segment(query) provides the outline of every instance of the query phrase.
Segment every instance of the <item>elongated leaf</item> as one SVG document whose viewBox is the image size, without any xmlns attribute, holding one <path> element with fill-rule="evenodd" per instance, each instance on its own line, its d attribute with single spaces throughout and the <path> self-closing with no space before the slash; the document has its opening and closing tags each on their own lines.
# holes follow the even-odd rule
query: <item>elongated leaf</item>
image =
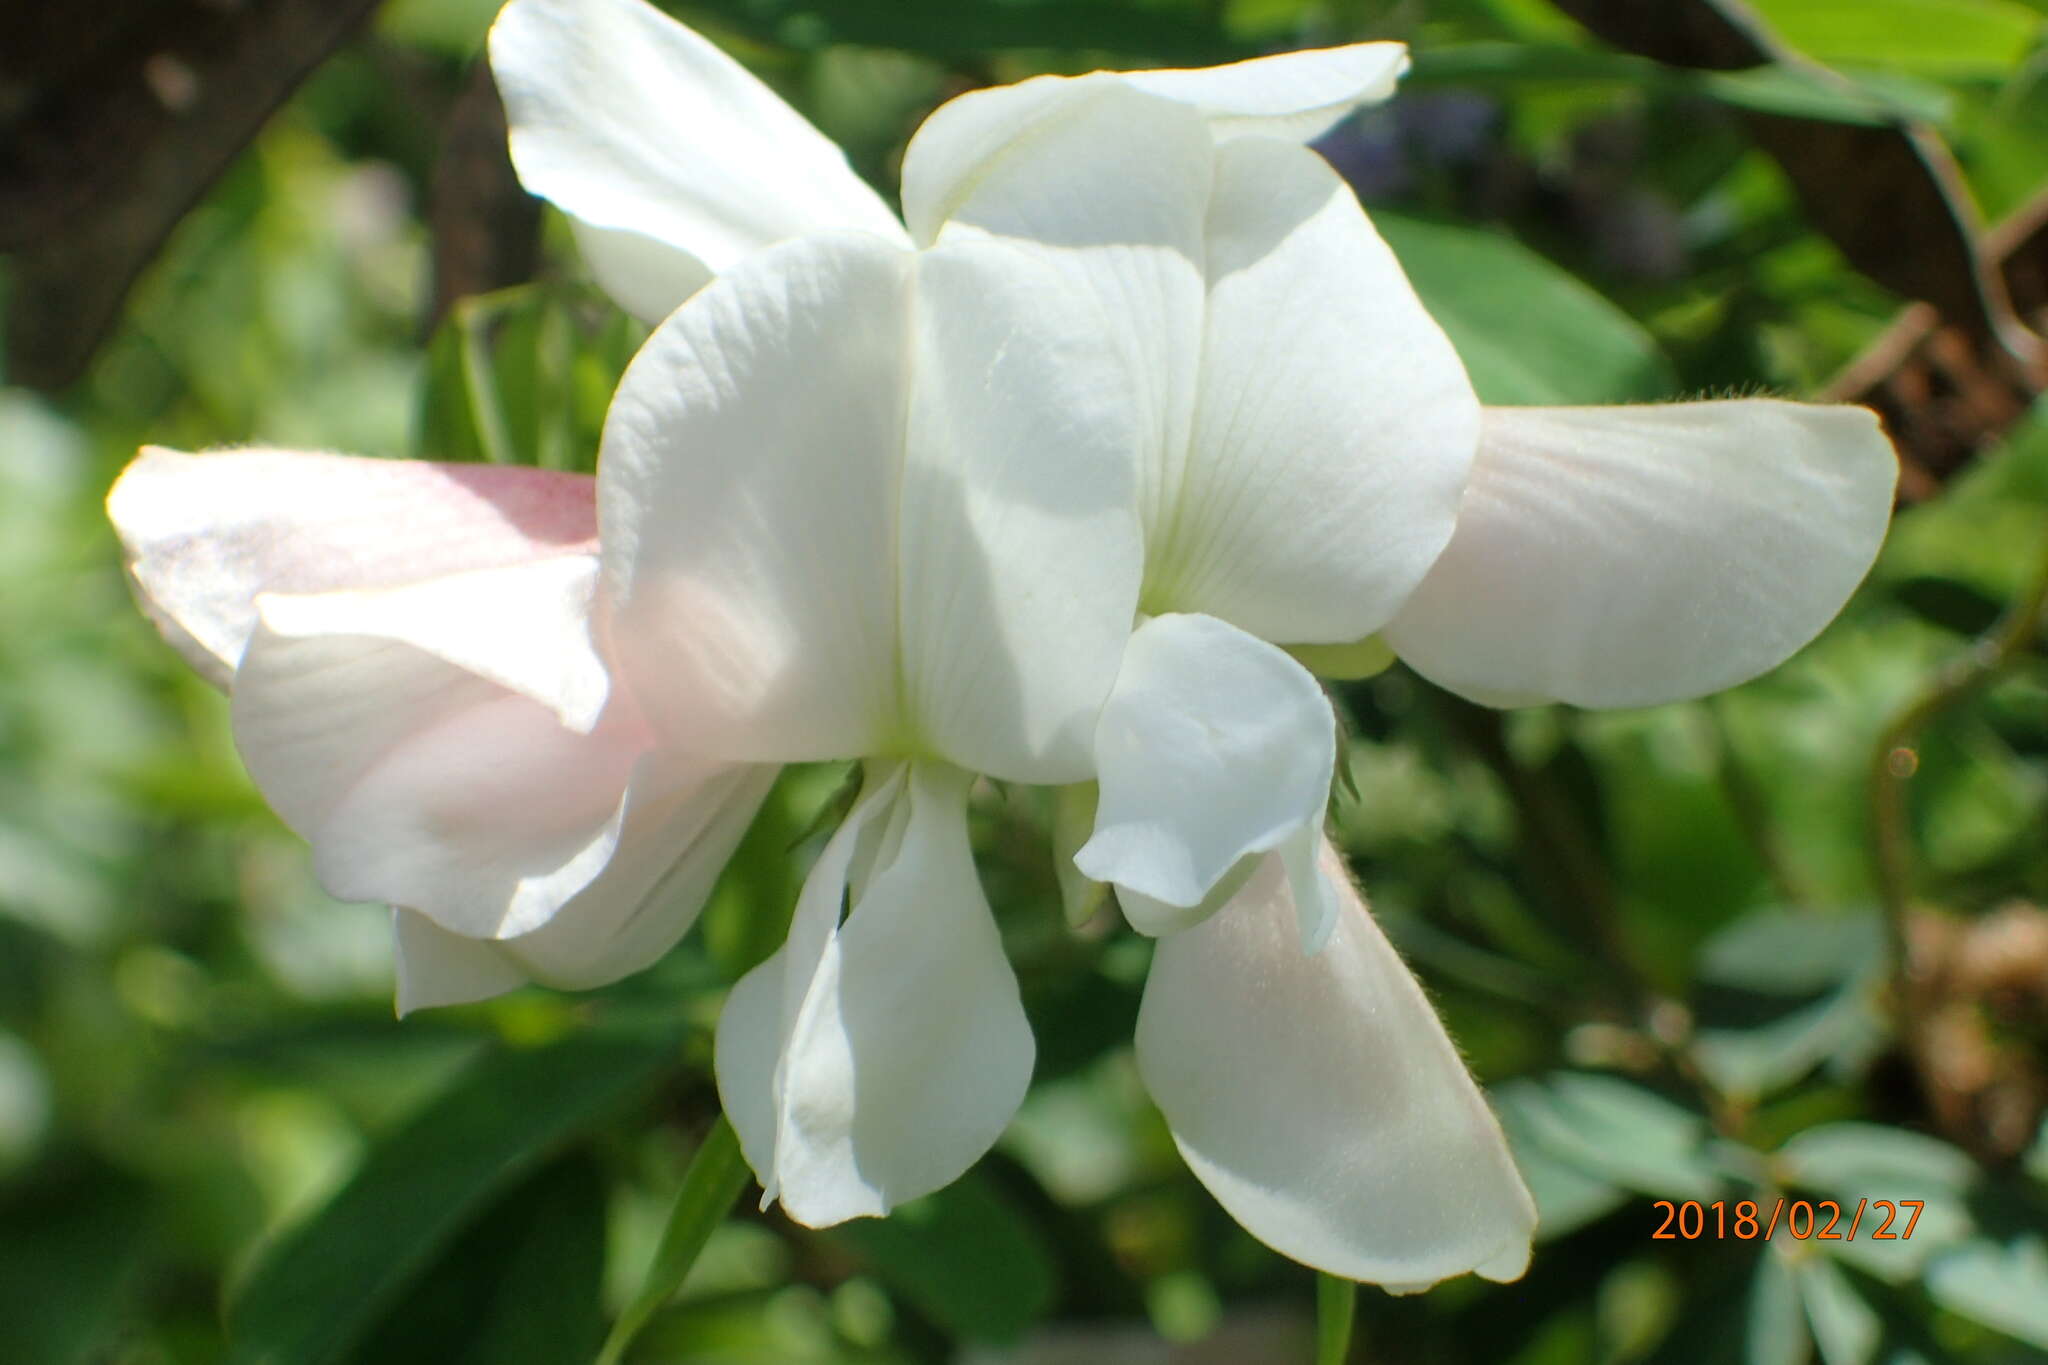
<svg viewBox="0 0 2048 1365">
<path fill-rule="evenodd" d="M 0 1223 L 0 1359 L 15 1365 L 62 1365 L 86 1359 L 108 1339 L 122 1294 L 145 1250 L 144 1232 L 148 1221 L 147 1193 L 133 1181 L 109 1170 L 93 1169 L 86 1178 L 43 1191 L 37 1199 L 15 1202 Z"/>
<path fill-rule="evenodd" d="M 1607 1178 L 1582 1159 L 1554 1154 L 1541 1137 L 1550 1126 L 1551 1100 L 1539 1081 L 1520 1079 L 1492 1089 L 1491 1098 L 1522 1175 L 1538 1207 L 1538 1238 L 1545 1241 L 1560 1237 L 1602 1217 L 1628 1201 L 1631 1193 Z"/>
<path fill-rule="evenodd" d="M 2041 18 L 2009 0 L 1749 0 L 1787 43 L 1821 62 L 1855 67 L 1868 66 L 1920 71 L 1952 78 L 2000 78 L 2011 72 L 2026 56 L 2041 27 Z"/>
<path fill-rule="evenodd" d="M 953 56 L 993 49 L 1041 48 L 1055 42 L 1067 48 L 1130 53 L 1194 64 L 1210 64 L 1252 54 L 1215 25 L 1174 8 L 1134 4 L 1127 0 L 1018 0 L 1006 4 L 982 0 L 894 0 L 884 5 L 865 0 L 711 0 L 698 6 L 759 39 L 808 50 L 843 43 Z"/>
<path fill-rule="evenodd" d="M 1839 1122 L 1807 1130 L 1787 1141 L 1776 1155 L 1780 1177 L 1799 1189 L 1825 1194 L 1841 1203 L 1840 1240 L 1820 1244 L 1850 1264 L 1892 1282 L 1904 1281 L 1940 1253 L 1964 1240 L 1974 1229 L 1967 1201 L 1978 1171 L 1968 1154 L 1937 1139 L 1875 1123 Z M 1899 1201 L 1920 1201 L 1916 1220 L 1911 1206 L 1899 1207 Z"/>
<path fill-rule="evenodd" d="M 1745 1332 L 1748 1365 L 1805 1365 L 1810 1356 L 1811 1342 L 1801 1308 L 1797 1276 L 1786 1255 L 1773 1248 L 1766 1248 L 1758 1261 L 1748 1296 Z"/>
<path fill-rule="evenodd" d="M 1883 1333 L 1883 1325 L 1875 1312 L 1857 1293 L 1842 1270 L 1826 1259 L 1805 1255 L 1795 1261 L 1800 1293 L 1811 1328 L 1825 1365 L 1862 1365 L 1873 1358 Z"/>
<path fill-rule="evenodd" d="M 1954 111 L 1946 90 L 1928 81 L 1888 73 L 1849 80 L 1797 66 L 1773 63 L 1740 71 L 1695 73 L 1669 67 L 1633 54 L 1571 46 L 1497 42 L 1479 42 L 1419 51 L 1404 90 L 1442 85 L 1513 92 L 1569 84 L 1576 89 L 1607 85 L 1618 91 L 1656 90 L 1703 93 L 1740 109 L 1878 127 L 1901 116 L 1945 123 Z"/>
<path fill-rule="evenodd" d="M 1647 332 L 1598 293 L 1510 237 L 1376 211 L 1374 221 L 1395 252 L 1429 310 L 1452 339 L 1483 401 L 1498 404 L 1603 403 L 1669 397 L 1675 384 L 1669 365 Z"/>
<path fill-rule="evenodd" d="M 1512 1104 L 1512 1126 L 1527 1135 L 1527 1141 L 1556 1161 L 1595 1179 L 1661 1198 L 1712 1200 L 1723 1186 L 1707 1145 L 1708 1132 L 1703 1119 L 1630 1082 L 1599 1074 L 1560 1072 L 1540 1084 L 1503 1087 L 1503 1109 Z"/>
<path fill-rule="evenodd" d="M 640 1328 L 682 1285 L 711 1235 L 725 1218 L 752 1177 L 731 1124 L 722 1115 L 693 1157 L 675 1201 L 654 1261 L 643 1283 L 614 1326 L 599 1356 L 600 1365 L 608 1365 L 622 1358 Z"/>
<path fill-rule="evenodd" d="M 461 1233 L 353 1355 L 359 1365 L 586 1365 L 602 1331 L 601 1293 L 605 1252 L 605 1193 L 601 1172 L 588 1154 L 572 1154 L 525 1181 Z"/>
<path fill-rule="evenodd" d="M 1874 913 L 1831 914 L 1775 909 L 1753 913 L 1716 934 L 1705 946 L 1700 964 L 1696 1013 L 1700 1026 L 1693 1045 L 1694 1058 L 1720 1088 L 1741 1096 L 1760 1096 L 1798 1079 L 1823 1063 L 1850 1069 L 1866 1061 L 1882 1043 L 1884 1029 L 1875 1002 L 1885 963 L 1883 927 Z"/>
<path fill-rule="evenodd" d="M 1973 1240 L 1940 1258 L 1926 1273 L 1928 1292 L 1944 1306 L 2048 1352 L 2048 1241 L 2036 1234 L 2003 1244 L 1984 1239 Z"/>
<path fill-rule="evenodd" d="M 1783 165 L 1815 227 L 1835 242 L 1852 264 L 1872 279 L 1903 296 L 1931 302 L 1949 321 L 1970 325 L 2026 349 L 2001 279 L 1986 271 L 1976 241 L 1977 222 L 1953 156 L 1925 124 L 1859 126 L 1813 117 L 1811 111 L 1753 114 L 1749 124 L 1759 144 Z M 1791 48 L 1747 6 L 1725 0 L 1671 0 L 1651 6 L 1628 0 L 1551 0 L 1611 44 L 1673 65 L 1714 72 L 1745 72 L 1796 60 Z M 1819 5 L 1791 0 L 1809 14 L 1823 9 L 1868 12 L 1859 0 Z"/>
<path fill-rule="evenodd" d="M 336 1359 L 397 1298 L 480 1205 L 650 1079 L 675 1055 L 678 1034 L 624 1037 L 587 1033 L 536 1050 L 492 1052 L 467 1068 L 446 1091 L 374 1148 L 351 1180 L 311 1219 L 285 1235 L 256 1269 L 230 1313 L 230 1365 L 316 1365 Z"/>
</svg>

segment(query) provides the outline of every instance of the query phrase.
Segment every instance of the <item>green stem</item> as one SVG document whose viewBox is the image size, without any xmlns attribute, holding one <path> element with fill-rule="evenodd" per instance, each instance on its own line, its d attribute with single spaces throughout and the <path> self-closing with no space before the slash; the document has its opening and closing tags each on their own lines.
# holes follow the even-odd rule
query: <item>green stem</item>
<svg viewBox="0 0 2048 1365">
<path fill-rule="evenodd" d="M 1350 1354 L 1356 1308 L 1356 1284 L 1350 1280 L 1318 1272 L 1317 1281 L 1317 1365 L 1344 1365 Z"/>
<path fill-rule="evenodd" d="M 655 1259 L 638 1293 L 617 1320 L 596 1359 L 596 1365 L 617 1365 L 637 1333 L 680 1287 L 711 1234 L 724 1219 L 752 1177 L 729 1121 L 722 1114 L 689 1163 Z"/>
</svg>

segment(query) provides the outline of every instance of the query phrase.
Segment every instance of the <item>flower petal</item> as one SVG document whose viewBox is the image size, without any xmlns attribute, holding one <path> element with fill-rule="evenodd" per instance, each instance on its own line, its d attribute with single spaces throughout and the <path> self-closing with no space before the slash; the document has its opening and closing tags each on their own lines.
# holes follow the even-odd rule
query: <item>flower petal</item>
<svg viewBox="0 0 2048 1365">
<path fill-rule="evenodd" d="M 870 238 L 832 234 L 770 249 L 719 278 L 653 333 L 624 375 L 606 421 L 598 488 L 615 654 L 628 677 L 662 680 L 642 698 L 651 723 L 672 741 L 738 760 L 784 761 L 881 753 L 896 725 L 896 498 L 910 370 L 907 344 L 915 256 Z"/>
<path fill-rule="evenodd" d="M 616 848 L 621 798 L 648 737 L 625 698 L 606 708 L 588 734 L 564 722 L 562 712 L 579 708 L 603 681 L 578 604 L 595 578 L 595 561 L 585 555 L 468 574 L 380 592 L 265 597 L 232 694 L 235 737 L 251 775 L 283 819 L 312 843 L 316 873 L 330 892 L 345 899 L 382 901 L 416 908 L 447 928 L 476 937 L 509 937 L 536 928 L 601 873 Z"/>
<path fill-rule="evenodd" d="M 149 446 L 128 466 L 108 494 L 108 512 L 128 554 L 129 567 L 143 605 L 171 642 L 209 679 L 225 687 L 256 623 L 255 596 L 264 591 L 299 593 L 388 587 L 464 570 L 488 568 L 595 548 L 595 483 L 589 476 L 521 468 L 441 464 L 262 449 L 229 450 L 193 455 Z"/>
<path fill-rule="evenodd" d="M 919 243 L 935 240 L 945 220 L 984 183 L 1006 177 L 1013 168 L 1000 163 L 1020 150 L 1039 158 L 1045 139 L 1063 137 L 1061 126 L 1111 90 L 1134 92 L 1177 107 L 1184 126 L 1198 127 L 1217 142 L 1247 135 L 1306 142 L 1317 137 L 1354 109 L 1389 98 L 1409 63 L 1403 44 L 1380 42 L 1274 55 L 1211 68 L 1092 73 L 1077 77 L 1040 76 L 1012 85 L 969 92 L 945 104 L 921 125 L 905 154 L 903 175 L 905 218 Z M 1097 147 L 1097 157 L 1142 150 L 1146 131 L 1134 127 L 1122 138 Z"/>
<path fill-rule="evenodd" d="M 1384 635 L 1406 662 L 1437 684 L 1491 705 L 1555 699 L 1583 706 L 1650 705 L 1709 693 L 1752 678 L 1781 662 L 1824 628 L 1865 575 L 1884 537 L 1896 478 L 1896 457 L 1872 413 L 1861 408 L 1745 400 L 1615 408 L 1489 408 L 1480 450 L 1451 544 Z"/>
<path fill-rule="evenodd" d="M 679 250 L 656 237 L 624 227 L 601 227 L 572 217 L 567 220 L 592 279 L 623 311 L 649 324 L 659 322 L 711 280 L 715 273 L 695 256 Z"/>
<path fill-rule="evenodd" d="M 1138 1067 L 1192 1170 L 1245 1229 L 1282 1253 L 1326 1272 L 1406 1291 L 1467 1271 L 1502 1280 L 1518 1278 L 1526 1264 L 1536 1214 L 1491 1113 L 1417 984 L 1375 925 L 1333 849 L 1323 844 L 1323 869 L 1346 899 L 1327 947 L 1312 957 L 1300 952 L 1293 906 L 1278 856 L 1269 856 L 1238 898 L 1201 925 L 1159 941 L 1136 1028 Z"/>
<path fill-rule="evenodd" d="M 1066 278 L 1075 309 L 1093 309 L 1125 375 L 1139 424 L 1138 503 L 1146 534 L 1145 610 L 1215 614 L 1263 638 L 1290 643 L 1350 643 L 1378 631 L 1407 598 L 1449 541 L 1479 435 L 1479 405 L 1459 359 L 1340 177 L 1313 151 L 1269 138 L 1245 138 L 1216 147 L 1191 111 L 1106 76 L 1078 82 L 1026 139 L 1002 151 L 941 201 L 919 208 L 906 170 L 906 200 L 921 234 L 943 214 L 943 242 L 993 237 L 1039 252 Z"/>
<path fill-rule="evenodd" d="M 693 925 L 719 875 L 775 778 L 776 769 L 766 765 L 704 769 L 647 755 L 637 765 L 624 793 L 613 852 L 602 871 L 538 928 L 509 939 L 478 939 L 455 934 L 413 910 L 394 911 L 399 1011 L 489 998 L 530 981 L 577 990 L 604 984 L 643 969 L 662 957 Z"/>
<path fill-rule="evenodd" d="M 1130 497 L 1129 422 L 1114 368 L 1049 268 L 1024 253 L 986 242 L 914 254 L 868 237 L 838 233 L 770 249 L 722 277 L 656 331 L 626 374 L 607 423 L 600 486 L 616 648 L 628 677 L 662 680 L 643 700 L 663 734 L 734 760 L 779 761 L 926 751 L 1017 780 L 1071 780 L 1088 772 L 1088 721 L 1109 684 L 1136 599 L 1139 557 Z"/>
<path fill-rule="evenodd" d="M 788 944 L 736 986 L 718 1027 L 717 1068 L 722 1099 L 764 1188 L 797 1222 L 819 1227 L 887 1210 L 952 1182 L 992 1145 L 1024 1096 L 1035 1052 L 1016 986 L 971 861 L 964 814 L 970 776 L 956 769 L 919 765 L 871 790 L 850 815 L 806 883 Z M 873 864 L 842 926 L 837 913 L 865 835 Z"/>
<path fill-rule="evenodd" d="M 396 1011 L 400 1018 L 418 1009 L 470 1003 L 499 996 L 526 984 L 528 977 L 502 948 L 502 941 L 467 937 L 441 928 L 430 918 L 400 906 L 391 909 L 396 980 Z"/>
<path fill-rule="evenodd" d="M 1092 774 L 1095 715 L 1114 681 L 1136 606 L 1142 567 L 1141 534 L 1132 495 L 1136 420 L 1111 353 L 1060 272 L 1037 255 L 998 243 L 970 242 L 931 248 L 919 255 L 916 369 L 901 483 L 900 582 L 904 707 L 931 748 L 968 769 L 1033 784 L 1077 781 Z"/>
<path fill-rule="evenodd" d="M 640 0 L 512 0 L 490 31 L 490 62 L 508 112 L 512 157 L 524 185 L 591 227 L 633 233 L 638 240 L 593 233 L 582 238 L 599 279 L 627 307 L 649 322 L 659 321 L 707 277 L 772 243 L 819 230 L 855 228 L 902 241 L 902 228 L 880 197 L 851 171 L 841 151 L 763 84 L 709 41 Z"/>
<path fill-rule="evenodd" d="M 1035 80 L 1013 88 L 1020 101 L 1030 92 L 1061 95 L 1031 134 L 942 196 L 937 187 L 919 188 L 917 151 L 928 134 L 951 135 L 936 115 L 913 143 L 905 165 L 905 208 L 922 241 L 944 229 L 947 242 L 1000 238 L 1038 252 L 1065 278 L 1060 290 L 1072 314 L 1098 329 L 1135 412 L 1140 512 L 1147 525 L 1157 525 L 1169 491 L 1162 486 L 1187 443 L 1202 359 L 1204 229 L 1213 173 L 1214 147 L 1199 118 L 1181 105 L 1141 94 L 1111 76 L 1041 86 Z M 1011 126 L 1000 121 L 984 132 L 1007 138 Z M 947 106 L 940 114 L 968 105 L 963 99 Z"/>
<path fill-rule="evenodd" d="M 1200 611 L 1223 618 L 1262 638 L 1287 643 L 1349 643 L 1377 631 L 1405 601 L 1449 541 L 1478 439 L 1481 410 L 1460 361 L 1343 181 L 1307 148 L 1249 138 L 1220 147 L 1205 227 L 1207 294 L 1199 388 L 1184 457 L 1167 452 L 1162 494 L 1149 531 L 1145 604 L 1150 611 Z"/>
<path fill-rule="evenodd" d="M 1210 68 L 1145 70 L 1121 73 L 1124 81 L 1145 92 L 1191 105 L 1202 113 L 1218 141 L 1246 135 L 1311 142 L 1357 108 L 1388 100 L 1411 64 L 1404 44 L 1384 41 L 1276 54 Z"/>
<path fill-rule="evenodd" d="M 1240 860 L 1275 849 L 1302 831 L 1318 832 L 1334 770 L 1336 721 L 1316 680 L 1282 651 L 1212 617 L 1177 615 L 1149 619 L 1131 637 L 1115 687 L 1101 711 L 1096 746 L 1100 791 L 1094 835 L 1073 860 L 1090 879 L 1114 884 L 1134 926 L 1155 933 L 1182 927 L 1187 916 L 1150 914 L 1153 904 L 1196 910 Z"/>
</svg>

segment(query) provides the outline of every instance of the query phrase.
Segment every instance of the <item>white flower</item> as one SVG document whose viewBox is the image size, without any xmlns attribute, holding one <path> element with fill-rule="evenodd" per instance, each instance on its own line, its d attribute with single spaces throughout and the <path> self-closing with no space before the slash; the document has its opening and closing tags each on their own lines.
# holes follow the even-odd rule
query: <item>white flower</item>
<svg viewBox="0 0 2048 1365">
<path fill-rule="evenodd" d="M 313 844 L 316 872 L 335 895 L 397 904 L 403 1006 L 473 998 L 534 978 L 587 985 L 642 967 L 683 932 L 782 761 L 867 759 L 868 787 L 806 881 L 788 943 L 734 988 L 719 1030 L 720 1089 L 767 1193 L 814 1225 L 881 1211 L 950 1182 L 990 1146 L 1022 1099 L 1035 1055 L 1016 984 L 973 870 L 966 820 L 969 770 L 1019 782 L 1072 783 L 1090 775 L 1094 716 L 1115 675 L 1138 595 L 1140 550 L 1127 451 L 1135 438 L 1112 356 L 1053 270 L 1013 246 L 978 241 L 919 252 L 866 233 L 823 233 L 749 255 L 671 316 L 634 359 L 609 411 L 597 479 L 280 452 L 143 453 L 108 499 L 146 606 L 200 668 L 231 687 L 236 742 L 265 797 Z"/>
<path fill-rule="evenodd" d="M 1402 975 L 1378 935 L 1358 931 L 1345 878 L 1320 838 L 1334 755 L 1334 718 L 1314 678 L 1277 646 L 1355 646 L 1377 636 L 1424 676 L 1485 704 L 1645 705 L 1702 695 L 1777 665 L 1830 621 L 1872 563 L 1889 520 L 1897 461 L 1870 411 L 1762 400 L 1613 408 L 1487 409 L 1348 188 L 1313 152 L 1275 137 L 1225 137 L 1181 107 L 1088 80 L 976 92 L 935 113 L 905 157 L 905 204 L 918 241 L 1028 243 L 1111 320 L 1131 388 L 1146 397 L 1137 475 L 1145 541 L 1144 613 L 1098 727 L 1099 812 L 1076 865 L 1115 887 L 1127 919 L 1161 939 L 1139 1023 L 1139 1067 L 1192 1166 L 1241 1223 L 1288 1254 L 1353 1278 L 1421 1284 L 1463 1269 L 1518 1275 L 1534 1217 L 1484 1109 L 1426 1007 L 1383 986 Z M 1427 1069 L 1430 1099 L 1388 1131 L 1386 1086 L 1361 1086 L 1356 1047 Z M 1470 1218 L 1390 1219 L 1395 1195 Z M 962 146 L 979 160 L 934 176 L 933 151 Z M 1310 961 L 1284 957 L 1291 919 Z"/>
<path fill-rule="evenodd" d="M 993 1143 L 1023 1097 L 1034 1053 L 1013 977 L 973 870 L 965 817 L 970 771 L 1027 783 L 1070 783 L 1090 775 L 1093 718 L 1112 681 L 1136 603 L 1141 555 L 1126 452 L 1134 435 L 1112 356 L 1053 269 L 1004 243 L 962 243 L 919 252 L 870 234 L 826 232 L 752 254 L 723 273 L 656 329 L 623 378 L 607 422 L 598 480 L 607 617 L 618 664 L 662 741 L 736 764 L 850 757 L 869 759 L 867 788 L 807 878 L 787 944 L 736 986 L 719 1025 L 719 1089 L 751 1165 L 794 1218 L 816 1225 L 883 1210 L 951 1181 Z"/>
<path fill-rule="evenodd" d="M 1457 358 L 1345 186 L 1301 141 L 1393 86 L 1406 55 L 1389 43 L 1279 57 L 1208 71 L 1051 76 L 955 99 L 920 128 L 904 159 L 905 233 L 821 136 L 709 44 L 635 0 L 513 0 L 492 35 L 523 179 L 572 215 L 597 277 L 628 307 L 652 319 L 768 243 L 848 227 L 929 250 L 1001 241 L 1036 259 L 1065 309 L 1090 319 L 1134 408 L 1131 460 L 1143 558 L 1139 621 L 1095 729 L 1099 811 L 1079 867 L 1114 884 L 1132 923 L 1162 937 L 1139 1026 L 1139 1063 L 1193 1168 L 1250 1230 L 1289 1254 L 1335 1272 L 1412 1288 L 1465 1269 L 1511 1278 L 1524 1264 L 1534 1214 L 1483 1101 L 1319 834 L 1334 756 L 1334 720 L 1314 678 L 1277 646 L 1354 648 L 1382 638 L 1427 677 L 1487 704 L 1641 705 L 1696 695 L 1754 677 L 1818 633 L 1867 570 L 1887 522 L 1895 463 L 1869 412 L 1760 401 L 1613 409 L 1482 409 Z"/>
<path fill-rule="evenodd" d="M 1525 1265 L 1534 1212 L 1483 1099 L 1319 832 L 1334 759 L 1334 720 L 1318 684 L 1284 649 L 1387 640 L 1424 673 L 1479 700 L 1639 704 L 1721 687 L 1767 668 L 1821 628 L 1866 568 L 1886 521 L 1893 465 L 1867 413 L 1762 402 L 1603 410 L 1486 410 L 1347 188 L 1300 141 L 1393 86 L 1406 56 L 1382 43 L 1200 70 L 1043 78 L 954 100 L 920 129 L 904 161 L 905 228 L 818 134 L 712 46 L 635 0 L 514 0 L 492 35 L 522 177 L 571 213 L 600 282 L 657 327 L 613 402 L 595 489 L 544 475 L 261 453 L 142 456 L 109 500 L 151 610 L 203 668 L 233 684 L 237 740 L 272 803 L 310 839 L 330 890 L 395 903 L 407 1001 L 473 999 L 531 977 L 583 985 L 642 966 L 682 932 L 780 762 L 860 757 L 865 789 L 807 879 L 786 945 L 734 989 L 718 1034 L 720 1092 L 767 1194 L 813 1225 L 880 1211 L 952 1180 L 997 1137 L 1028 1084 L 1033 1046 L 967 846 L 969 775 L 1101 787 L 1093 835 L 1076 859 L 1159 944 L 1138 1027 L 1139 1064 L 1193 1169 L 1250 1231 L 1311 1265 L 1408 1289 L 1466 1270 L 1512 1278 Z"/>
<path fill-rule="evenodd" d="M 598 570 L 593 479 L 536 470 L 406 462 L 268 450 L 233 450 L 195 456 L 147 448 L 117 481 L 107 500 L 143 607 L 200 673 L 232 692 L 235 739 L 253 777 L 282 817 L 311 842 L 320 879 L 338 897 L 393 904 L 401 1010 L 489 997 L 532 979 L 567 988 L 603 984 L 649 965 L 686 932 L 776 771 L 656 750 L 630 698 L 612 689 L 587 617 Z"/>
</svg>

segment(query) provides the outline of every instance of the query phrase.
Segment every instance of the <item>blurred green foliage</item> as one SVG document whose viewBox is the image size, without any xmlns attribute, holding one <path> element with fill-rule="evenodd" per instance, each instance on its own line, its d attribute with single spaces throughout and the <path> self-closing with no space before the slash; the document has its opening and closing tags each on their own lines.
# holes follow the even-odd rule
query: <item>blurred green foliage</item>
<svg viewBox="0 0 2048 1365">
<path fill-rule="evenodd" d="M 642 1280 L 691 1152 L 713 1117 L 708 1035 L 725 986 L 774 946 L 839 769 L 791 771 L 730 869 L 701 930 L 653 971 L 588 997 L 538 993 L 393 1021 L 384 912 L 330 902 L 238 768 L 221 699 L 188 674 L 128 604 L 99 498 L 135 446 L 245 442 L 590 468 L 608 392 L 640 334 L 585 284 L 561 224 L 550 219 L 541 279 L 462 302 L 423 340 L 435 133 L 495 8 L 494 0 L 391 0 L 372 33 L 324 66 L 181 224 L 84 381 L 54 398 L 0 388 L 0 1358 L 10 1363 L 582 1361 Z M 2042 581 L 2048 550 L 2048 408 L 1898 522 L 1876 572 L 1837 624 L 1784 669 L 1716 700 L 1628 713 L 1479 713 L 1398 670 L 1345 687 L 1356 789 L 1335 819 L 1384 923 L 1421 974 L 1500 1111 L 1544 1218 L 1534 1268 L 1515 1286 L 1457 1282 L 1420 1298 L 1360 1297 L 1357 1361 L 2038 1362 L 2048 1348 L 2048 653 L 2037 639 L 1993 661 L 1976 641 Z M 680 7 L 812 115 L 885 191 L 916 120 L 953 91 L 1044 69 L 1218 61 L 1273 48 L 1391 35 L 1416 49 L 1408 93 L 1328 141 L 1492 401 L 1592 403 L 1711 392 L 1811 392 L 1881 334 L 1901 303 L 1847 265 L 1744 129 L 1744 109 L 1870 122 L 1910 113 L 1950 140 L 1981 212 L 2002 218 L 2048 183 L 2048 4 L 2030 0 L 1757 0 L 1783 39 L 1851 84 L 1790 70 L 1688 74 L 1607 49 L 1542 0 L 724 0 Z M 726 1224 L 630 1358 L 697 1362 L 1159 1360 L 1148 1341 L 1207 1342 L 1218 1360 L 1310 1359 L 1312 1277 L 1255 1244 L 1191 1181 L 1135 1078 L 1128 1047 L 1148 946 L 1101 917 L 1069 930 L 1034 794 L 985 792 L 976 841 L 1041 1045 L 1037 1086 L 1009 1135 L 967 1180 L 886 1220 L 815 1233 L 750 1210 Z M 1660 1201 L 1774 1199 L 1925 1200 L 1910 1240 L 1656 1239 Z M 1907 884 L 1874 880 L 1870 807 L 1887 782 L 1903 790 Z M 1975 662 L 1996 664 L 1907 735 L 1894 722 Z M 1898 946 L 1923 967 L 1900 996 Z"/>
</svg>

